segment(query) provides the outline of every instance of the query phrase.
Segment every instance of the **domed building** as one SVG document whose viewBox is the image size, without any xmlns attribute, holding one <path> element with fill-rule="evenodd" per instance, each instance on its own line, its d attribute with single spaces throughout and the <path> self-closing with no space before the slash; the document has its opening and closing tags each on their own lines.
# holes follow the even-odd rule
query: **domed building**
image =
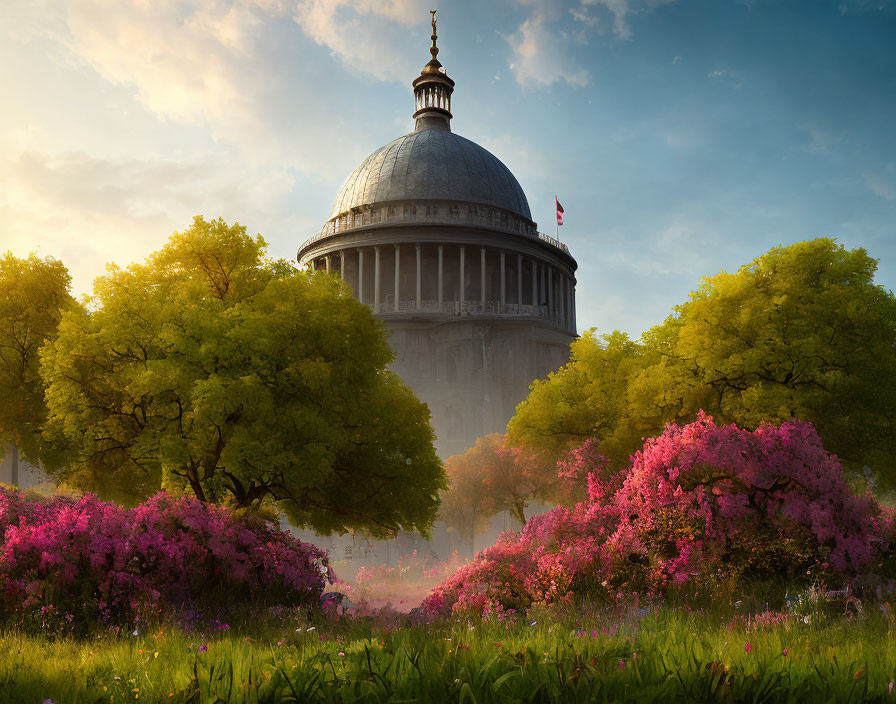
<svg viewBox="0 0 896 704">
<path fill-rule="evenodd" d="M 416 129 L 373 152 L 352 172 L 337 195 L 329 218 L 320 231 L 301 245 L 297 254 L 300 265 L 337 273 L 350 284 L 354 292 L 391 331 L 390 341 L 396 356 L 392 367 L 430 408 L 439 454 L 444 458 L 467 449 L 481 435 L 503 431 L 533 379 L 543 377 L 567 361 L 569 344 L 575 335 L 575 260 L 558 240 L 538 232 L 525 195 L 516 178 L 498 158 L 479 145 L 450 131 L 453 83 L 438 60 L 434 19 L 430 60 L 413 82 Z"/>
</svg>

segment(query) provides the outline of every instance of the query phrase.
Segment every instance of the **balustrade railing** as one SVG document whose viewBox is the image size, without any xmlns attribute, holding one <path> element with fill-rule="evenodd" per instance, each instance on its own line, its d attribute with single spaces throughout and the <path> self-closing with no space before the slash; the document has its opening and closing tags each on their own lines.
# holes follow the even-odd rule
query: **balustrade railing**
<svg viewBox="0 0 896 704">
<path fill-rule="evenodd" d="M 391 206 L 386 205 L 368 208 L 359 212 L 343 214 L 325 223 L 321 231 L 307 239 L 300 247 L 300 252 L 318 241 L 337 234 L 373 225 L 417 223 L 456 225 L 470 225 L 508 232 L 540 240 L 569 254 L 568 247 L 556 238 L 536 230 L 531 222 L 505 211 L 485 206 L 463 206 L 441 203 L 434 204 L 416 204 L 408 206 L 402 204 Z"/>
<path fill-rule="evenodd" d="M 542 319 L 551 319 L 548 306 L 510 303 L 501 304 L 500 301 L 486 301 L 485 313 L 491 315 L 507 315 L 536 317 Z M 457 315 L 464 313 L 479 314 L 484 312 L 481 300 L 466 300 L 462 303 L 456 300 L 443 301 L 441 309 L 442 314 Z M 393 294 L 387 294 L 377 307 L 371 303 L 366 303 L 374 313 L 385 314 L 396 314 Z M 440 309 L 437 300 L 421 300 L 420 312 L 429 313 L 438 313 Z M 418 310 L 415 300 L 400 300 L 397 313 L 412 313 Z"/>
</svg>

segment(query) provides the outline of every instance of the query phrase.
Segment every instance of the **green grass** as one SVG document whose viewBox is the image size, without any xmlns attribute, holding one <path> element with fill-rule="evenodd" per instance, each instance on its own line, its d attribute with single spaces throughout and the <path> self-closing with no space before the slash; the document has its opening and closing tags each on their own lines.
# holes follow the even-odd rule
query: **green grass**
<svg viewBox="0 0 896 704">
<path fill-rule="evenodd" d="M 892 623 L 880 614 L 854 621 L 841 617 L 821 617 L 756 628 L 731 618 L 733 613 L 692 613 L 669 609 L 643 617 L 583 616 L 555 616 L 539 623 L 453 622 L 432 626 L 399 627 L 367 621 L 310 625 L 296 621 L 268 622 L 202 635 L 171 628 L 137 636 L 105 636 L 76 640 L 0 632 L 0 701 L 20 703 L 141 702 L 600 702 L 827 702 L 896 701 L 887 688 L 896 678 L 896 652 Z M 613 635 L 599 634 L 616 626 Z"/>
</svg>

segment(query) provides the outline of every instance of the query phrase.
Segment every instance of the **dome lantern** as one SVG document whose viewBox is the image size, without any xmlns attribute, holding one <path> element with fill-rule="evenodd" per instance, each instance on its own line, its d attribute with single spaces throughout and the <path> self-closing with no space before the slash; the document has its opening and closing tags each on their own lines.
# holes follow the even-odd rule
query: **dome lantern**
<svg viewBox="0 0 896 704">
<path fill-rule="evenodd" d="M 442 65 L 437 58 L 438 51 L 435 10 L 431 10 L 432 20 L 432 44 L 430 48 L 431 58 L 413 83 L 415 99 L 415 111 L 413 115 L 416 121 L 415 131 L 434 129 L 450 131 L 450 102 L 455 83 L 446 73 Z"/>
</svg>

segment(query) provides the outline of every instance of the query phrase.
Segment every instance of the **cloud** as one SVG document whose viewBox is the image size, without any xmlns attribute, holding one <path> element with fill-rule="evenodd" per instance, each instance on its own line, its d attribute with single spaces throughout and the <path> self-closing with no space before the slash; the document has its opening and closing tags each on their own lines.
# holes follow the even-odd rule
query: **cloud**
<svg viewBox="0 0 896 704">
<path fill-rule="evenodd" d="M 302 0 L 297 6 L 294 17 L 305 33 L 317 43 L 330 49 L 333 55 L 350 68 L 370 74 L 382 80 L 406 81 L 408 77 L 407 67 L 411 58 L 403 49 L 406 45 L 407 27 L 420 23 L 428 18 L 428 9 L 421 0 Z M 425 56 L 418 50 L 413 56 Z"/>
<path fill-rule="evenodd" d="M 579 66 L 566 54 L 565 39 L 555 28 L 549 25 L 541 15 L 527 19 L 521 26 L 518 32 L 505 38 L 512 49 L 512 61 L 510 65 L 518 83 L 523 86 L 533 85 L 541 87 L 564 81 L 569 85 L 575 87 L 582 87 L 588 84 L 589 78 L 587 71 Z"/>
<path fill-rule="evenodd" d="M 628 19 L 630 15 L 647 12 L 658 6 L 676 0 L 581 0 L 565 13 L 558 12 L 557 5 L 549 0 L 516 0 L 520 4 L 532 8 L 530 15 L 514 34 L 505 37 L 512 51 L 510 67 L 520 85 L 545 87 L 561 81 L 578 88 L 589 84 L 589 72 L 579 65 L 569 53 L 569 44 L 587 44 L 588 32 L 602 27 L 601 17 L 591 11 L 598 8 L 612 18 L 613 35 L 629 41 L 633 34 Z"/>
<path fill-rule="evenodd" d="M 630 39 L 632 35 L 630 27 L 626 22 L 626 18 L 630 11 L 629 0 L 583 0 L 583 5 L 602 6 L 612 14 L 614 19 L 613 30 L 616 35 L 623 39 Z"/>
<path fill-rule="evenodd" d="M 369 147 L 353 123 L 351 98 L 332 89 L 325 70 L 315 70 L 313 59 L 301 60 L 302 71 L 286 70 L 282 62 L 302 41 L 302 32 L 311 32 L 315 41 L 335 42 L 340 36 L 356 48 L 352 56 L 333 52 L 339 62 L 353 61 L 368 75 L 396 75 L 403 61 L 396 57 L 391 65 L 376 57 L 401 55 L 392 47 L 371 45 L 372 37 L 390 38 L 384 27 L 410 21 L 420 0 L 395 0 L 381 4 L 368 0 L 351 3 L 341 0 L 217 0 L 172 0 L 162 3 L 121 3 L 116 0 L 38 0 L 19 10 L 0 9 L 0 25 L 17 25 L 14 41 L 36 47 L 44 54 L 56 51 L 56 70 L 97 77 L 119 89 L 108 94 L 120 102 L 110 111 L 111 98 L 104 105 L 82 106 L 81 112 L 92 111 L 100 123 L 132 110 L 121 106 L 133 99 L 151 119 L 163 118 L 157 134 L 173 140 L 177 125 L 196 128 L 194 139 L 240 150 L 241 158 L 254 165 L 266 162 L 279 170 L 297 169 L 313 180 L 340 178 Z M 332 16 L 331 36 L 325 37 L 313 25 Z M 134 146 L 146 142 L 142 134 L 134 134 Z"/>
<path fill-rule="evenodd" d="M 50 154 L 29 150 L 0 163 L 0 249 L 23 255 L 35 249 L 35 243 L 40 243 L 39 254 L 60 257 L 71 269 L 78 292 L 89 290 L 92 279 L 101 273 L 106 262 L 114 261 L 123 264 L 141 258 L 161 245 L 172 231 L 188 226 L 194 214 L 240 221 L 261 232 L 298 225 L 310 229 L 311 223 L 291 223 L 284 205 L 293 186 L 293 178 L 286 172 L 249 171 L 223 153 L 179 161 L 155 158 L 135 159 L 99 159 L 83 153 Z"/>
<path fill-rule="evenodd" d="M 631 40 L 633 33 L 627 18 L 631 15 L 649 11 L 660 5 L 671 3 L 676 0 L 581 0 L 583 8 L 587 6 L 602 7 L 613 16 L 613 32 L 622 39 Z"/>
<path fill-rule="evenodd" d="M 865 178 L 867 186 L 872 193 L 879 197 L 889 201 L 896 201 L 896 165 L 890 164 L 882 173 L 872 174 L 866 174 Z"/>
<path fill-rule="evenodd" d="M 183 122 L 206 124 L 235 119 L 244 121 L 251 118 L 268 81 L 266 73 L 257 71 L 265 20 L 281 14 L 285 8 L 280 3 L 257 0 L 230 2 L 223 0 L 197 0 L 157 4 L 73 0 L 64 6 L 69 35 L 64 41 L 73 52 L 111 83 L 133 87 L 140 102 L 153 112 Z"/>
</svg>

